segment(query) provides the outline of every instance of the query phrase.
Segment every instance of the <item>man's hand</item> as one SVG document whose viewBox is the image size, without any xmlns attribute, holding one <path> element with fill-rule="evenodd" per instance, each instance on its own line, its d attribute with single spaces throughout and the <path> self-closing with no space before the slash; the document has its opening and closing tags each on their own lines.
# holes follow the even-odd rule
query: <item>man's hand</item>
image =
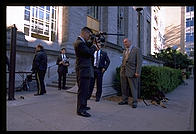
<svg viewBox="0 0 196 134">
<path fill-rule="evenodd" d="M 106 72 L 105 71 L 105 68 L 102 68 L 102 73 Z"/>
<path fill-rule="evenodd" d="M 96 46 L 96 50 L 97 52 L 100 48 L 99 49 L 98 45 L 94 44 L 92 45 Z"/>
<path fill-rule="evenodd" d="M 63 61 L 60 61 L 59 64 L 63 64 Z"/>
<path fill-rule="evenodd" d="M 139 74 L 137 73 L 135 73 L 135 77 L 138 78 L 139 76 Z"/>
</svg>

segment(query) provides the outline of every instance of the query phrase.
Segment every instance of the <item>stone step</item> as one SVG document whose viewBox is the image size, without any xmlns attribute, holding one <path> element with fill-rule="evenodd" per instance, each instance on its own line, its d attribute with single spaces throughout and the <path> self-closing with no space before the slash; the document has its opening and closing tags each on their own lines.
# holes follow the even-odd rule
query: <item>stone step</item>
<svg viewBox="0 0 196 134">
<path fill-rule="evenodd" d="M 68 84 L 72 85 L 76 83 L 76 81 L 66 81 L 66 84 Z M 58 84 L 58 81 L 52 81 L 52 84 Z M 62 80 L 61 84 L 63 82 Z"/>
<path fill-rule="evenodd" d="M 58 84 L 50 83 L 51 84 L 47 84 L 46 86 L 58 88 Z M 66 84 L 66 87 L 71 88 L 76 85 L 74 84 Z"/>
</svg>

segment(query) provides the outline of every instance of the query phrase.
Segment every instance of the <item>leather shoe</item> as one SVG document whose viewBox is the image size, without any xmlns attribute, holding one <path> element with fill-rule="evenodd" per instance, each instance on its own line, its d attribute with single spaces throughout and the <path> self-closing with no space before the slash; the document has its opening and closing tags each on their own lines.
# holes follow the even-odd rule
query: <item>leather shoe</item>
<svg viewBox="0 0 196 134">
<path fill-rule="evenodd" d="M 38 93 L 33 95 L 36 96 L 43 95 L 43 93 L 39 94 Z"/>
<path fill-rule="evenodd" d="M 80 116 L 86 117 L 90 117 L 91 115 L 85 111 L 83 112 L 78 112 L 76 113 Z"/>
<path fill-rule="evenodd" d="M 90 110 L 90 107 L 84 107 L 84 110 Z"/>
<path fill-rule="evenodd" d="M 132 107 L 133 108 L 137 108 L 137 104 L 133 104 Z"/>
<path fill-rule="evenodd" d="M 68 87 L 64 87 L 61 89 L 65 90 L 69 88 Z"/>
<path fill-rule="evenodd" d="M 94 100 L 97 102 L 98 102 L 101 100 L 99 99 Z"/>
<path fill-rule="evenodd" d="M 122 101 L 117 104 L 121 105 L 128 105 L 128 102 L 126 101 Z"/>
</svg>

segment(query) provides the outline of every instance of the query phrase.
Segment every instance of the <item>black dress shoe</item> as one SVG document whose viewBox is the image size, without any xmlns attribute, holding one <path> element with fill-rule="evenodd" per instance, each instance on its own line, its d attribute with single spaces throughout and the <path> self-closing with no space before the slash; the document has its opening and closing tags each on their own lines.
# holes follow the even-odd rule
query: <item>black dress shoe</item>
<svg viewBox="0 0 196 134">
<path fill-rule="evenodd" d="M 38 93 L 33 95 L 36 96 L 43 95 L 43 93 L 39 94 Z"/>
<path fill-rule="evenodd" d="M 117 104 L 121 105 L 128 105 L 128 102 L 126 101 L 122 101 Z"/>
<path fill-rule="evenodd" d="M 133 104 L 132 107 L 133 108 L 137 108 L 137 104 Z"/>
<path fill-rule="evenodd" d="M 84 107 L 84 110 L 90 110 L 90 107 Z"/>
<path fill-rule="evenodd" d="M 83 112 L 78 112 L 76 113 L 80 116 L 86 117 L 90 117 L 91 115 L 85 111 Z"/>
<path fill-rule="evenodd" d="M 97 102 L 98 102 L 101 100 L 99 99 L 94 100 Z"/>
<path fill-rule="evenodd" d="M 66 90 L 68 89 L 68 87 L 64 87 L 61 89 Z"/>
</svg>

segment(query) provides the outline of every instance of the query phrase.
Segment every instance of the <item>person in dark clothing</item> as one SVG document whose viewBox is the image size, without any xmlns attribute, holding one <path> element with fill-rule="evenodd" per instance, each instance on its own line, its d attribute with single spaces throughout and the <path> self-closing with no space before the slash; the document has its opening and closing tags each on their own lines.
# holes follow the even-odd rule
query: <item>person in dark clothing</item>
<svg viewBox="0 0 196 134">
<path fill-rule="evenodd" d="M 80 116 L 86 117 L 90 117 L 91 115 L 87 112 L 85 111 L 90 109 L 90 107 L 87 107 L 87 100 L 90 82 L 90 78 L 93 77 L 94 73 L 93 74 L 92 58 L 95 51 L 99 49 L 98 48 L 97 46 L 93 44 L 90 47 L 87 42 L 90 38 L 90 36 L 92 33 L 91 29 L 87 28 L 89 27 L 85 27 L 83 28 L 82 29 L 80 35 L 74 43 L 74 47 L 76 56 L 76 74 L 78 87 L 77 102 L 77 114 Z"/>
<path fill-rule="evenodd" d="M 61 79 L 63 76 L 63 84 L 62 89 L 67 89 L 66 84 L 66 74 L 68 73 L 69 59 L 69 58 L 66 54 L 66 49 L 64 48 L 61 49 L 61 54 L 58 56 L 56 64 L 58 65 L 58 71 L 57 69 L 58 75 L 58 90 L 61 90 L 61 83 L 62 79 Z"/>
<path fill-rule="evenodd" d="M 35 96 L 40 95 L 44 95 L 42 94 L 46 93 L 44 81 L 45 76 L 47 68 L 47 56 L 42 45 L 40 44 L 39 43 L 36 47 L 35 54 L 33 61 L 32 67 L 31 71 L 32 69 L 32 73 L 33 75 L 35 72 L 35 77 L 36 79 L 38 92 L 35 94 L 34 94 Z"/>
<path fill-rule="evenodd" d="M 102 93 L 102 85 L 103 75 L 104 73 L 107 69 L 110 63 L 110 61 L 109 57 L 108 57 L 106 52 L 105 52 L 101 49 L 97 51 L 95 51 L 94 56 L 94 60 L 93 64 L 94 68 L 94 78 L 91 79 L 90 85 L 90 89 L 88 94 L 88 98 L 89 100 L 91 96 L 94 88 L 95 82 L 96 80 L 97 87 L 96 96 L 96 100 L 94 101 L 98 102 L 100 100 Z M 103 46 L 98 42 L 99 43 L 97 43 L 100 48 Z"/>
</svg>

